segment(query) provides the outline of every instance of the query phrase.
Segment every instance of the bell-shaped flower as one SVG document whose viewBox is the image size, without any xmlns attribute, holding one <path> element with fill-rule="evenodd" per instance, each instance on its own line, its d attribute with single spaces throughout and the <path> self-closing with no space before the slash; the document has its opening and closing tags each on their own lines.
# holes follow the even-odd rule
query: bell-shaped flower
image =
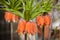
<svg viewBox="0 0 60 40">
<path fill-rule="evenodd" d="M 19 33 L 23 33 L 25 31 L 26 21 L 24 20 L 20 20 L 18 23 L 17 32 Z"/>
<path fill-rule="evenodd" d="M 32 22 L 31 23 L 31 33 L 33 36 L 36 32 L 36 25 L 37 27 L 36 23 Z"/>
<path fill-rule="evenodd" d="M 44 24 L 44 20 L 43 16 L 37 16 L 36 19 L 36 21 L 39 26 L 43 26 Z"/>
<path fill-rule="evenodd" d="M 18 16 L 16 16 L 16 15 L 9 12 L 5 12 L 5 13 L 4 17 L 6 21 L 10 22 L 10 21 L 14 22 L 18 21 Z"/>
<path fill-rule="evenodd" d="M 44 24 L 46 25 L 50 25 L 51 21 L 50 16 L 49 15 L 45 15 L 44 18 Z"/>
<path fill-rule="evenodd" d="M 32 34 L 32 35 L 36 33 L 36 23 L 31 22 L 27 22 L 26 25 L 26 29 L 25 30 L 28 34 Z"/>
<path fill-rule="evenodd" d="M 10 22 L 11 18 L 11 13 L 9 12 L 5 12 L 5 13 L 4 17 L 6 21 Z"/>
</svg>

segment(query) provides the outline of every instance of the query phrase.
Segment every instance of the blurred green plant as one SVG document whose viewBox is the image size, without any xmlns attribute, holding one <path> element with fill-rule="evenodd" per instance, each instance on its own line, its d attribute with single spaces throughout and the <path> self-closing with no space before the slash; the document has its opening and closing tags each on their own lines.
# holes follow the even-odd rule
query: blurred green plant
<svg viewBox="0 0 60 40">
<path fill-rule="evenodd" d="M 15 14 L 24 19 L 27 21 L 34 19 L 37 15 L 41 15 L 45 12 L 47 12 L 48 14 L 49 10 L 50 12 L 53 7 L 53 0 L 40 0 L 37 2 L 34 0 L 6 0 L 8 1 L 4 0 L 1 0 L 1 4 L 5 7 L 4 8 L 0 8 L 1 10 L 5 10 L 13 13 L 14 14 Z M 18 11 L 21 10 L 23 11 Z"/>
</svg>

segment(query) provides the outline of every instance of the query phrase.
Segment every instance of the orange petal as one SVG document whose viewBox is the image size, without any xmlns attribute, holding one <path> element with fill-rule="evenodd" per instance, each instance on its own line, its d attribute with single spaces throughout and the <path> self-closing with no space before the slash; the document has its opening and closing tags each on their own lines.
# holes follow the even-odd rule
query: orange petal
<svg viewBox="0 0 60 40">
<path fill-rule="evenodd" d="M 51 22 L 50 17 L 51 16 L 47 15 L 45 17 L 44 15 L 44 20 L 46 25 L 50 25 L 50 20 Z"/>
<path fill-rule="evenodd" d="M 6 21 L 10 21 L 11 19 L 11 13 L 7 12 L 6 11 L 4 17 Z"/>
<path fill-rule="evenodd" d="M 30 34 L 32 33 L 30 33 L 31 29 L 31 23 L 29 22 L 27 22 L 25 31 Z"/>
<path fill-rule="evenodd" d="M 26 21 L 20 20 L 18 24 L 18 26 L 17 30 L 19 30 L 19 32 L 24 32 L 25 28 L 25 25 Z"/>
<path fill-rule="evenodd" d="M 42 25 L 44 25 L 44 20 L 43 16 L 37 16 L 36 21 L 39 26 Z"/>
<path fill-rule="evenodd" d="M 11 21 L 16 22 L 14 21 L 18 21 L 18 16 L 14 15 L 16 14 L 11 14 Z"/>
<path fill-rule="evenodd" d="M 37 24 L 39 25 L 39 22 L 40 16 L 37 16 L 36 19 Z"/>
<path fill-rule="evenodd" d="M 15 22 L 15 15 L 13 14 L 11 14 L 11 21 Z"/>
<path fill-rule="evenodd" d="M 32 22 L 31 25 L 32 25 L 31 28 L 31 34 L 35 34 L 36 32 L 36 23 Z"/>
<path fill-rule="evenodd" d="M 44 25 L 44 20 L 43 16 L 40 16 L 39 22 L 41 26 Z"/>
</svg>

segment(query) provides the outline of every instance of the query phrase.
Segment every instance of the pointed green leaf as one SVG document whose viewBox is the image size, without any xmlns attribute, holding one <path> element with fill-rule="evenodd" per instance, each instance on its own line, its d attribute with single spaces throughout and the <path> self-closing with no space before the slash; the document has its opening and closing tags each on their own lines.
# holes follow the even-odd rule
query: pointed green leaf
<svg viewBox="0 0 60 40">
<path fill-rule="evenodd" d="M 19 0 L 15 2 L 15 6 L 14 9 L 17 9 L 19 6 L 20 8 L 21 2 L 20 0 Z"/>
</svg>

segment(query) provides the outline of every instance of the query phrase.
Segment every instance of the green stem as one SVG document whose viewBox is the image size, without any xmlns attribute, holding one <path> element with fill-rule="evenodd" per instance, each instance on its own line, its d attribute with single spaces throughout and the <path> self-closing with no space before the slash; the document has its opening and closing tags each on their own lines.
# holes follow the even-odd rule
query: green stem
<svg viewBox="0 0 60 40">
<path fill-rule="evenodd" d="M 27 9 L 24 13 L 24 19 L 27 21 L 31 20 L 30 19 L 30 11 L 28 10 Z"/>
</svg>

